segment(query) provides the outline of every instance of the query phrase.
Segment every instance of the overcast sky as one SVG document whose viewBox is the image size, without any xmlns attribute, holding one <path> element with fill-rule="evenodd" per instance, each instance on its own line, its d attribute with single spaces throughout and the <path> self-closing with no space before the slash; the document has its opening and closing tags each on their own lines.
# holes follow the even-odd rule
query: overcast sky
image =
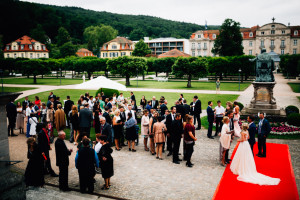
<svg viewBox="0 0 300 200">
<path fill-rule="evenodd" d="M 122 14 L 132 14 L 136 15 L 140 14 L 161 17 L 161 18 L 194 23 L 204 25 L 206 20 L 208 25 L 221 25 L 225 18 L 230 18 L 241 23 L 241 26 L 248 27 L 270 23 L 273 16 L 275 17 L 275 22 L 279 22 L 287 25 L 290 21 L 290 25 L 300 25 L 300 0 L 236 0 L 190 0 L 186 1 L 182 0 L 153 0 L 149 1 L 141 0 L 22 0 L 25 1 L 64 6 L 74 6 L 97 11 L 104 11 Z"/>
</svg>

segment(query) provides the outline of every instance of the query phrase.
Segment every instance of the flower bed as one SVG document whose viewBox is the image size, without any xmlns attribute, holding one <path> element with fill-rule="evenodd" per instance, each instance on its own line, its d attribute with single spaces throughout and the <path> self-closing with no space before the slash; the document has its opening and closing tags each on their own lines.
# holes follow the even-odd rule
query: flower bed
<svg viewBox="0 0 300 200">
<path fill-rule="evenodd" d="M 279 135 L 287 135 L 300 134 L 300 128 L 298 127 L 293 126 L 289 125 L 286 123 L 281 123 L 280 122 L 281 126 L 275 126 L 271 127 L 271 131 L 270 134 Z"/>
</svg>

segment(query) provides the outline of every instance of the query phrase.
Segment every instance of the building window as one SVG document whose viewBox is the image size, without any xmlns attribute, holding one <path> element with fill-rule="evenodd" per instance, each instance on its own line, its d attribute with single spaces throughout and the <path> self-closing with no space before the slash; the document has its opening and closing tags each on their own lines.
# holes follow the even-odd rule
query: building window
<svg viewBox="0 0 300 200">
<path fill-rule="evenodd" d="M 9 58 L 9 54 L 7 54 L 7 58 Z"/>
<path fill-rule="evenodd" d="M 29 45 L 29 49 L 32 50 L 32 45 Z"/>
<path fill-rule="evenodd" d="M 192 43 L 192 49 L 195 49 L 195 43 Z"/>
<path fill-rule="evenodd" d="M 285 30 L 282 30 L 282 34 L 285 34 Z"/>
<path fill-rule="evenodd" d="M 16 50 L 16 46 L 14 44 L 13 49 L 14 50 Z"/>
<path fill-rule="evenodd" d="M 272 28 L 275 28 L 275 25 L 271 25 Z"/>
<path fill-rule="evenodd" d="M 202 55 L 201 54 L 200 50 L 199 52 L 198 50 L 198 56 Z"/>
<path fill-rule="evenodd" d="M 112 49 L 117 49 L 117 45 L 112 45 Z"/>
<path fill-rule="evenodd" d="M 192 51 L 192 56 L 195 56 L 195 51 Z"/>
<path fill-rule="evenodd" d="M 285 54 L 284 53 L 284 49 L 281 49 L 281 55 Z"/>
<path fill-rule="evenodd" d="M 21 50 L 25 49 L 24 48 L 24 45 L 21 45 Z"/>
<path fill-rule="evenodd" d="M 249 46 L 252 47 L 253 46 L 253 42 L 251 41 L 249 41 Z"/>
<path fill-rule="evenodd" d="M 44 54 L 45 59 L 46 58 L 46 54 Z"/>
<path fill-rule="evenodd" d="M 275 34 L 275 30 L 271 30 L 271 34 Z"/>
<path fill-rule="evenodd" d="M 37 54 L 37 58 L 39 58 L 39 54 Z"/>
<path fill-rule="evenodd" d="M 42 46 L 43 50 L 45 50 L 45 46 L 44 45 Z"/>
<path fill-rule="evenodd" d="M 125 44 L 122 44 L 122 49 L 125 49 Z"/>
<path fill-rule="evenodd" d="M 39 46 L 35 46 L 37 47 L 37 50 L 39 50 Z"/>
<path fill-rule="evenodd" d="M 249 37 L 253 37 L 253 33 L 251 31 L 249 34 Z"/>
<path fill-rule="evenodd" d="M 204 51 L 203 54 L 205 56 L 207 56 L 207 51 Z"/>
<path fill-rule="evenodd" d="M 217 38 L 216 37 L 216 34 L 213 34 L 213 39 Z"/>
<path fill-rule="evenodd" d="M 281 40 L 281 45 L 284 46 L 285 44 L 285 40 Z"/>
<path fill-rule="evenodd" d="M 249 55 L 252 55 L 252 50 L 249 50 Z"/>
<path fill-rule="evenodd" d="M 18 57 L 17 56 L 16 52 L 15 54 L 14 52 L 14 58 Z"/>
<path fill-rule="evenodd" d="M 6 49 L 7 50 L 9 50 L 9 46 L 7 44 Z M 7 55 L 8 55 L 8 54 L 7 53 Z"/>
<path fill-rule="evenodd" d="M 126 52 L 121 52 L 121 56 L 125 56 L 126 54 Z"/>
<path fill-rule="evenodd" d="M 22 52 L 21 55 L 22 59 L 24 56 L 24 54 Z"/>
<path fill-rule="evenodd" d="M 130 57 L 132 54 L 132 52 L 130 52 Z"/>
<path fill-rule="evenodd" d="M 264 35 L 264 31 L 263 32 L 262 30 L 261 35 Z"/>
<path fill-rule="evenodd" d="M 271 46 L 274 46 L 274 40 L 271 40 Z"/>
<path fill-rule="evenodd" d="M 298 45 L 297 44 L 297 40 L 294 40 L 294 46 Z"/>
<path fill-rule="evenodd" d="M 30 53 L 30 58 L 33 58 L 33 53 Z"/>
<path fill-rule="evenodd" d="M 294 35 L 298 35 L 298 31 L 296 29 L 294 32 Z"/>
<path fill-rule="evenodd" d="M 204 43 L 204 49 L 207 49 L 207 43 Z"/>
<path fill-rule="evenodd" d="M 264 40 L 261 40 L 261 47 L 265 46 L 264 45 Z"/>
<path fill-rule="evenodd" d="M 102 57 L 105 57 L 105 53 L 104 52 Z"/>
<path fill-rule="evenodd" d="M 201 35 L 199 33 L 198 38 L 201 38 Z"/>
<path fill-rule="evenodd" d="M 297 49 L 293 49 L 293 54 L 297 54 Z"/>
<path fill-rule="evenodd" d="M 201 43 L 198 43 L 198 49 L 201 49 Z"/>
</svg>

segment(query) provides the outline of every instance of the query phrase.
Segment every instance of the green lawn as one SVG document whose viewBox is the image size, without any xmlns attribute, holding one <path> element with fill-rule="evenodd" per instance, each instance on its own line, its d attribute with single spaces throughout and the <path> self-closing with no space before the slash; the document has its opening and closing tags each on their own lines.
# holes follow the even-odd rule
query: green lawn
<svg viewBox="0 0 300 200">
<path fill-rule="evenodd" d="M 299 93 L 300 93 L 300 83 L 288 83 L 292 89 L 294 91 L 292 92 Z"/>
<path fill-rule="evenodd" d="M 216 86 L 215 82 L 192 82 L 192 88 L 187 88 L 187 81 L 177 81 L 161 82 L 149 80 L 144 80 L 146 81 L 138 81 L 138 87 L 141 88 L 148 88 L 169 89 L 180 89 L 201 90 L 216 90 Z M 221 83 L 220 89 L 224 91 L 238 91 L 239 86 L 238 82 L 223 82 L 225 83 Z M 241 91 L 245 90 L 251 83 L 247 82 L 248 83 L 241 83 L 240 87 Z M 131 80 L 130 83 L 131 85 L 126 87 L 131 88 L 131 87 L 136 88 L 137 86 L 137 81 L 135 80 Z M 118 82 L 125 85 L 125 81 L 123 81 Z"/>
<path fill-rule="evenodd" d="M 22 92 L 22 91 L 35 89 L 37 88 L 33 88 L 25 87 L 27 88 L 23 87 L 4 87 L 4 92 Z M 2 92 L 2 88 L 0 88 L 1 93 Z"/>
<path fill-rule="evenodd" d="M 138 105 L 142 95 L 146 95 L 145 96 L 147 100 L 151 100 L 153 95 L 157 97 L 155 98 L 159 100 L 160 96 L 164 96 L 168 102 L 168 107 L 174 106 L 174 102 L 179 99 L 179 97 L 180 93 L 156 92 L 134 92 Z M 197 94 L 199 98 L 202 102 L 202 109 L 205 109 L 207 106 L 207 102 L 211 100 L 216 106 L 216 101 L 220 100 L 225 103 L 227 101 L 232 101 L 232 102 L 238 98 L 238 95 L 229 95 L 221 94 L 223 95 L 211 94 Z M 94 90 L 79 90 L 71 89 L 67 90 L 63 89 L 58 89 L 60 90 L 54 90 L 54 94 L 61 97 L 61 101 L 63 104 L 63 100 L 65 100 L 67 95 L 69 95 L 73 101 L 77 103 L 78 98 L 79 100 L 80 95 L 86 93 L 84 92 L 88 92 L 91 93 L 89 94 L 94 96 L 96 91 Z M 34 98 L 34 96 L 39 96 L 39 97 L 44 103 L 47 99 L 50 91 L 46 91 L 48 92 L 44 92 L 35 94 L 29 96 L 29 100 L 35 99 Z M 190 103 L 192 99 L 195 94 L 184 94 L 184 98 Z M 130 98 L 130 92 L 128 91 L 129 92 L 124 92 L 124 96 L 128 98 L 129 96 Z M 23 102 L 23 99 L 18 100 Z"/>
<path fill-rule="evenodd" d="M 12 78 L 8 79 L 3 79 L 3 83 L 6 84 L 15 84 L 34 85 L 33 80 L 33 78 Z M 52 78 L 47 78 L 41 79 L 43 78 L 38 78 L 37 80 L 37 84 L 40 85 L 60 85 L 60 79 Z M 64 85 L 66 85 L 79 84 L 83 82 L 82 79 L 66 79 L 62 78 L 61 80 L 61 84 Z"/>
</svg>

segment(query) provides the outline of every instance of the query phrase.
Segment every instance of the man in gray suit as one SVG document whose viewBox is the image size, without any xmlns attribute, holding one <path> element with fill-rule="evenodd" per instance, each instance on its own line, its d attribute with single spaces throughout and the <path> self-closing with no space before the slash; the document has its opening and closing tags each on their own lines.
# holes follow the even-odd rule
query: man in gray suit
<svg viewBox="0 0 300 200">
<path fill-rule="evenodd" d="M 89 139 L 90 137 L 90 133 L 91 123 L 93 119 L 93 115 L 92 111 L 89 110 L 89 104 L 85 102 L 84 109 L 80 109 L 79 118 L 80 136 L 79 141 L 81 141 L 81 139 L 85 134 Z"/>
</svg>

